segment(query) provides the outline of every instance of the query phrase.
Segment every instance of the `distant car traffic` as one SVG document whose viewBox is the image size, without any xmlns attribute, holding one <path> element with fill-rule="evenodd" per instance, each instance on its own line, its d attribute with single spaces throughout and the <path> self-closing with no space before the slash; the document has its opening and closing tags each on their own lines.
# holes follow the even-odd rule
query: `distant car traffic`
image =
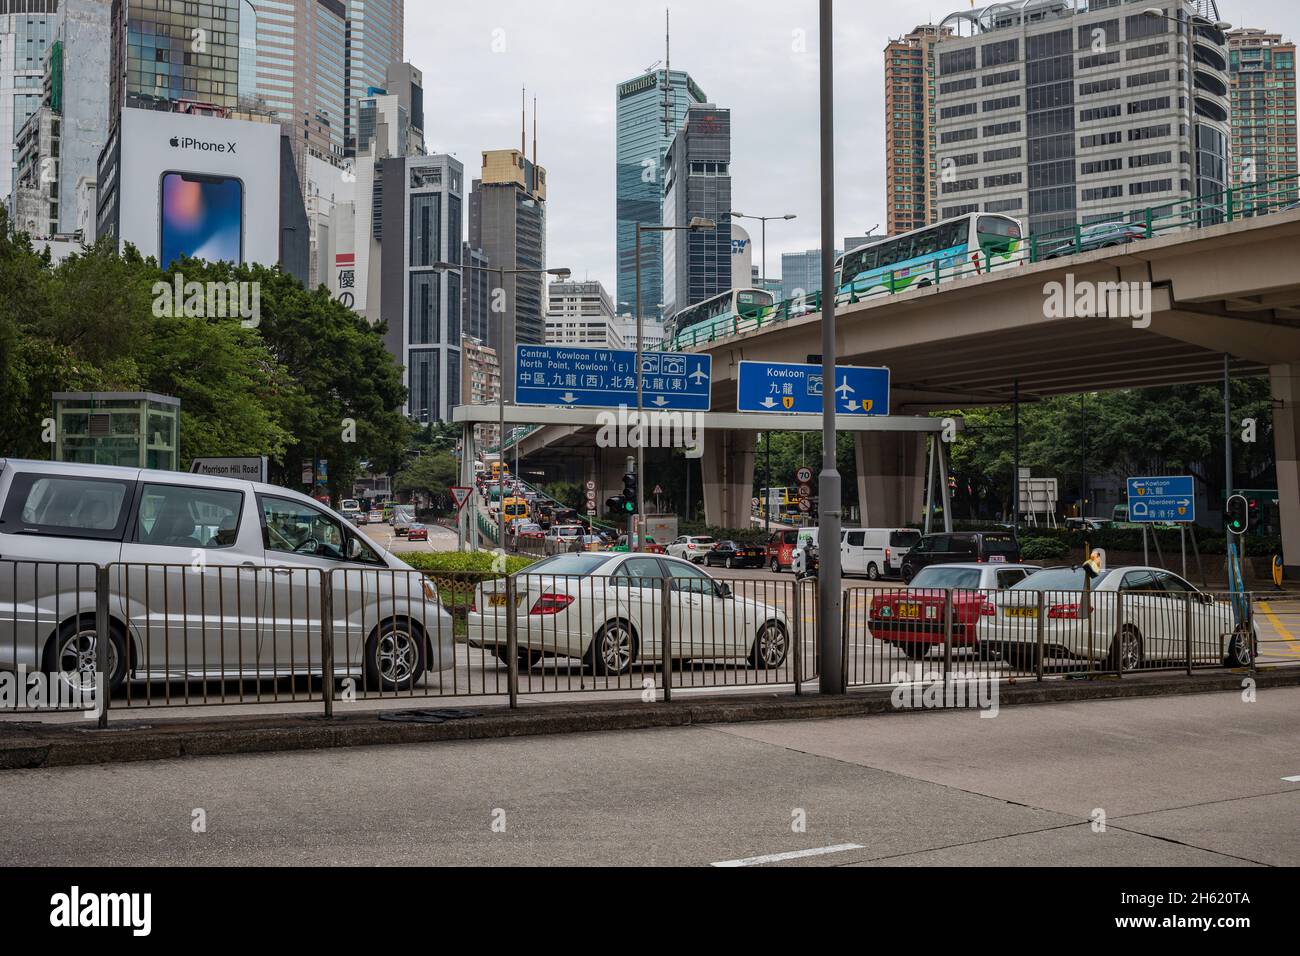
<svg viewBox="0 0 1300 956">
<path fill-rule="evenodd" d="M 1102 570 L 1088 585 L 1082 568 L 1053 568 L 1040 571 L 994 597 L 990 608 L 982 612 L 977 629 L 980 645 L 994 648 L 1013 666 L 1027 669 L 1036 665 L 1040 631 L 1044 656 L 1094 662 L 1112 670 L 1131 671 L 1153 662 L 1186 661 L 1189 643 L 1193 663 L 1249 666 L 1255 658 L 1258 638 L 1254 625 L 1240 623 L 1234 602 L 1205 593 L 1172 572 L 1147 566 L 1124 566 Z"/>
<path fill-rule="evenodd" d="M 728 569 L 747 567 L 763 567 L 766 557 L 766 549 L 757 545 L 742 545 L 732 540 L 724 540 L 718 542 L 709 550 L 704 553 L 704 563 L 709 567 L 721 565 Z"/>
<path fill-rule="evenodd" d="M 907 589 L 877 593 L 872 597 L 868 612 L 868 628 L 873 638 L 896 647 L 910 658 L 919 659 L 935 647 L 944 645 L 946 590 L 952 588 L 952 647 L 979 647 L 976 627 L 981 614 L 988 613 L 990 592 L 1013 586 L 1041 569 L 1035 565 L 1022 565 L 959 563 L 929 566 L 918 572 Z"/>
<path fill-rule="evenodd" d="M 530 667 L 545 657 L 580 659 L 593 674 L 624 675 L 637 664 L 662 660 L 663 589 L 665 577 L 670 583 L 666 610 L 673 625 L 669 631 L 669 655 L 679 659 L 744 659 L 754 668 L 776 668 L 784 662 L 790 645 L 790 624 L 781 608 L 736 595 L 726 583 L 714 580 L 706 571 L 685 560 L 646 554 L 564 554 L 540 561 L 515 575 L 516 607 L 507 609 L 505 583 L 499 579 L 480 584 L 467 619 L 468 644 L 490 651 L 511 667 L 506 642 L 506 614 L 514 613 L 519 666 Z"/>
<path fill-rule="evenodd" d="M 366 523 L 371 524 L 379 524 L 385 521 L 383 510 L 376 509 L 369 512 L 366 517 Z"/>
<path fill-rule="evenodd" d="M 1049 239 L 1039 246 L 1039 259 L 1052 259 L 1107 247 L 1119 246 L 1147 238 L 1147 230 L 1143 224 L 1122 222 L 1104 222 L 1080 228 L 1077 244 L 1074 238 Z"/>
<path fill-rule="evenodd" d="M 714 537 L 703 535 L 681 535 L 666 547 L 666 553 L 674 557 L 681 558 L 699 563 L 704 560 L 704 555 L 717 543 Z"/>
<path fill-rule="evenodd" d="M 901 570 L 907 554 L 921 538 L 921 531 L 909 528 L 850 528 L 843 531 L 841 539 L 841 567 L 844 574 L 862 574 L 872 581 L 885 576 L 901 576 Z"/>
<path fill-rule="evenodd" d="M 932 565 L 970 562 L 975 563 L 1020 563 L 1020 546 L 1013 532 L 1007 531 L 981 531 L 926 534 L 910 550 L 902 563 L 901 574 L 905 583 L 909 583 L 921 569 Z"/>
</svg>

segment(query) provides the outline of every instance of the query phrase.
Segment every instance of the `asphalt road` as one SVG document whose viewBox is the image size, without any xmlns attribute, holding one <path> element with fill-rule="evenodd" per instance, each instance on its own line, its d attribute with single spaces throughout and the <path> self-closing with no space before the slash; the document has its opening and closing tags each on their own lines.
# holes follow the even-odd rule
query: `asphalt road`
<svg viewBox="0 0 1300 956">
<path fill-rule="evenodd" d="M 1300 688 L 1264 690 L 1254 704 L 1226 694 L 1007 708 L 990 720 L 967 711 L 205 758 L 0 773 L 0 865 L 553 864 L 719 864 L 779 856 L 766 865 L 978 865 L 982 864 L 1227 866 L 1300 865 L 1300 782 L 1283 778 L 1300 776 Z M 207 832 L 193 832 L 192 822 L 201 808 Z"/>
</svg>

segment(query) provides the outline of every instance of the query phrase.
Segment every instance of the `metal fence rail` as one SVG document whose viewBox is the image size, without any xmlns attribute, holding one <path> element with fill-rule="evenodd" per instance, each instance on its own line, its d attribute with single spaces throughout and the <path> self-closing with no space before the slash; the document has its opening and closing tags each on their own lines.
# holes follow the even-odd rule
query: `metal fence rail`
<svg viewBox="0 0 1300 956">
<path fill-rule="evenodd" d="M 517 705 L 520 696 L 614 692 L 669 700 L 674 692 L 786 686 L 798 693 L 818 674 L 816 581 L 790 578 L 717 578 L 673 561 L 671 573 L 636 576 L 638 559 L 659 567 L 653 556 L 634 557 L 609 576 L 522 571 L 512 574 L 317 567 L 51 563 L 0 561 L 0 675 L 17 674 L 24 693 L 4 699 L 4 711 L 88 710 L 87 695 L 104 713 L 199 705 L 310 704 L 331 715 L 341 702 L 499 697 Z M 1240 595 L 1215 593 L 933 590 L 855 586 L 845 589 L 841 625 L 846 687 L 889 686 L 930 674 L 996 679 L 1095 676 L 1237 665 L 1233 642 L 1243 636 L 1250 667 L 1300 664 L 1300 598 L 1281 592 Z M 1254 642 L 1240 624 L 1249 603 L 1254 625 Z"/>
</svg>

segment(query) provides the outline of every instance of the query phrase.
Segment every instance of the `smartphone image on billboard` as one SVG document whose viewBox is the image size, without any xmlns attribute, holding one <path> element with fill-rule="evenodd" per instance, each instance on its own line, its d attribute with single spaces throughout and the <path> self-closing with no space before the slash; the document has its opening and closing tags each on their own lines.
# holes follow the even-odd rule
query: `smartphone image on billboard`
<svg viewBox="0 0 1300 956">
<path fill-rule="evenodd" d="M 160 264 L 165 269 L 184 255 L 209 261 L 243 262 L 243 219 L 244 185 L 238 177 L 169 171 L 162 174 L 160 190 L 161 229 L 160 242 Z"/>
</svg>

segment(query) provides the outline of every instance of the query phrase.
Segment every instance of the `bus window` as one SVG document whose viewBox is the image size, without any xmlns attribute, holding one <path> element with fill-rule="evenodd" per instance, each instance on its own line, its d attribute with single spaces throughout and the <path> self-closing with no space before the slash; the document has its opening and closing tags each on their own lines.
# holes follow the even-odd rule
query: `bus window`
<svg viewBox="0 0 1300 956">
<path fill-rule="evenodd" d="M 930 229 L 920 233 L 914 237 L 914 243 L 913 256 L 916 257 L 932 255 L 938 251 L 939 247 L 938 241 L 940 229 Z"/>
</svg>

